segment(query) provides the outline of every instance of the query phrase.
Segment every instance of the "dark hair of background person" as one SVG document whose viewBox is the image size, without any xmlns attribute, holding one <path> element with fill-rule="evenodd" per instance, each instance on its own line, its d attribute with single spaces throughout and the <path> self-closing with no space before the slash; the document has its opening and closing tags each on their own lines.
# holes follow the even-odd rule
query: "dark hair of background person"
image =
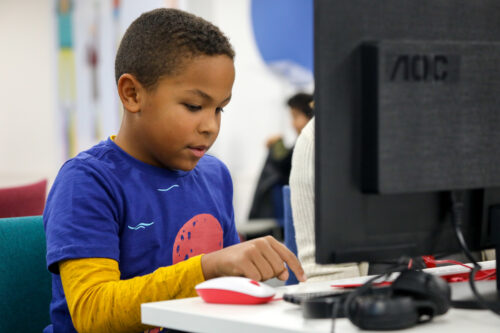
<svg viewBox="0 0 500 333">
<path fill-rule="evenodd" d="M 160 8 L 143 14 L 132 23 L 124 34 L 115 58 L 115 78 L 117 83 L 123 73 L 132 74 L 147 89 L 153 89 L 158 81 L 163 76 L 175 75 L 180 72 L 184 61 L 203 55 L 226 55 L 234 60 L 235 53 L 227 37 L 215 26 L 202 18 L 180 10 L 169 8 Z"/>
<path fill-rule="evenodd" d="M 311 102 L 313 101 L 313 95 L 305 93 L 297 93 L 288 99 L 287 104 L 290 108 L 293 108 L 298 110 L 305 114 L 308 118 L 312 118 L 314 114 L 313 110 L 311 106 Z"/>
</svg>

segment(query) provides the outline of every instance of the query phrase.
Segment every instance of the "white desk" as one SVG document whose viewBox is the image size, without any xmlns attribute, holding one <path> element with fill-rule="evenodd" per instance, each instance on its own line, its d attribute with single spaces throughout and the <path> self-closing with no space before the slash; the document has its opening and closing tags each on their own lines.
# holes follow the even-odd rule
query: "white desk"
<svg viewBox="0 0 500 333">
<path fill-rule="evenodd" d="M 142 322 L 153 326 L 166 327 L 190 332 L 247 333 L 263 332 L 276 333 L 308 332 L 313 333 L 320 332 L 324 333 L 331 332 L 331 319 L 304 319 L 299 306 L 282 301 L 273 301 L 269 303 L 260 305 L 229 305 L 209 304 L 197 297 L 185 299 L 142 304 Z M 489 311 L 479 310 L 468 310 L 450 309 L 447 314 L 434 318 L 432 322 L 418 325 L 403 331 L 410 332 L 469 333 L 500 333 L 500 318 Z M 278 298 L 286 291 L 302 291 L 325 290 L 325 286 L 329 286 L 332 282 L 319 282 L 278 288 Z M 335 325 L 335 332 L 345 333 L 361 331 L 346 319 L 337 319 Z M 356 282 L 361 281 L 367 278 L 357 278 L 359 279 L 340 280 L 334 282 L 338 284 L 343 281 Z"/>
</svg>

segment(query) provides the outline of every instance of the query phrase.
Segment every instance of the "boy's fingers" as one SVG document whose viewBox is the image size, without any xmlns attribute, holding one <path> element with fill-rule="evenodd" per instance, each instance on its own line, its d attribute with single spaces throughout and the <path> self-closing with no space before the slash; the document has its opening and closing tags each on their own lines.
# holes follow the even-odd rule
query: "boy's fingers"
<svg viewBox="0 0 500 333">
<path fill-rule="evenodd" d="M 265 281 L 275 276 L 275 274 L 271 265 L 268 260 L 264 257 L 262 253 L 257 253 L 253 256 L 252 256 L 251 260 L 256 268 L 258 270 L 261 277 L 259 280 Z"/>
<path fill-rule="evenodd" d="M 280 256 L 282 260 L 286 262 L 287 266 L 292 270 L 299 281 L 302 282 L 306 281 L 306 277 L 303 269 L 299 261 L 295 255 L 285 246 L 273 238 L 274 241 L 269 242 L 273 248 Z"/>
<path fill-rule="evenodd" d="M 248 260 L 248 264 L 244 266 L 243 275 L 243 276 L 257 281 L 261 281 L 262 279 L 261 274 L 253 262 L 249 261 Z"/>
<path fill-rule="evenodd" d="M 264 257 L 269 263 L 269 264 L 272 268 L 273 272 L 273 276 L 278 276 L 284 272 L 282 271 L 286 271 L 286 267 L 284 266 L 282 258 L 280 256 L 276 251 L 271 245 L 269 241 L 264 241 L 266 242 L 262 242 L 262 248 L 261 252 Z"/>
<path fill-rule="evenodd" d="M 280 274 L 279 274 L 277 278 L 280 280 L 285 281 L 288 279 L 289 275 L 289 273 L 287 269 L 286 269 Z"/>
</svg>

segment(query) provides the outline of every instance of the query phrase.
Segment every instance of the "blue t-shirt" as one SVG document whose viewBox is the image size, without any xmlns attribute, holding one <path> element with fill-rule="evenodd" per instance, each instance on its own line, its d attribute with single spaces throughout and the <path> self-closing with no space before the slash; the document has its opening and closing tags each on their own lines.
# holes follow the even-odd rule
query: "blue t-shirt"
<svg viewBox="0 0 500 333">
<path fill-rule="evenodd" d="M 65 259 L 88 258 L 109 258 L 118 261 L 122 280 L 151 273 L 159 267 L 168 266 L 202 253 L 208 253 L 240 242 L 235 228 L 232 201 L 233 188 L 229 172 L 224 164 L 213 156 L 204 155 L 192 171 L 174 171 L 146 164 L 127 154 L 109 138 L 63 164 L 49 194 L 43 216 L 47 240 L 47 266 L 53 274 L 51 312 L 52 325 L 46 328 L 44 332 L 74 332 L 58 270 L 58 262 Z"/>
</svg>

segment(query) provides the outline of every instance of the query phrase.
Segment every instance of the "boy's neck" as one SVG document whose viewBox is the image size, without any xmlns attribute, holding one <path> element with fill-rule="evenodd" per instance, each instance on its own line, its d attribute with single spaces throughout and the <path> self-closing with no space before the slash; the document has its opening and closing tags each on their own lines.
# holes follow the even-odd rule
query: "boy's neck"
<svg viewBox="0 0 500 333">
<path fill-rule="evenodd" d="M 114 141 L 115 144 L 128 154 L 138 160 L 143 162 L 147 164 L 152 164 L 146 160 L 141 152 L 141 148 L 136 145 L 138 144 L 137 140 L 129 140 L 135 136 L 130 133 L 131 132 L 124 123 L 125 123 L 125 119 L 124 119 L 117 135 L 115 136 Z"/>
</svg>

